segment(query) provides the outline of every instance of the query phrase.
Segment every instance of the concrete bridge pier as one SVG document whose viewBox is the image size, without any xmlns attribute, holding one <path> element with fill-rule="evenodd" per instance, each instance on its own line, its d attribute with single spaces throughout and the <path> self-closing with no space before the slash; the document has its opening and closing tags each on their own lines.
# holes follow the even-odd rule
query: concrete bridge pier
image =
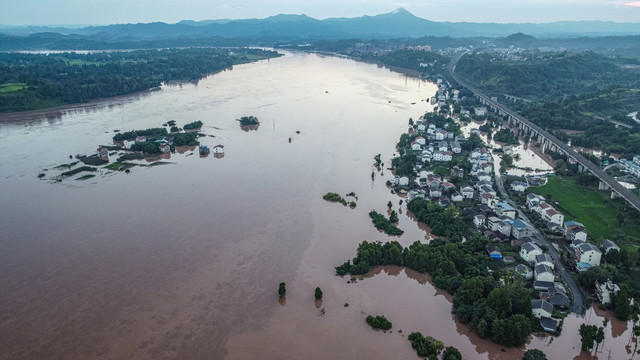
<svg viewBox="0 0 640 360">
<path fill-rule="evenodd" d="M 602 191 L 606 191 L 610 189 L 610 186 L 604 182 L 600 180 L 598 189 Z"/>
</svg>

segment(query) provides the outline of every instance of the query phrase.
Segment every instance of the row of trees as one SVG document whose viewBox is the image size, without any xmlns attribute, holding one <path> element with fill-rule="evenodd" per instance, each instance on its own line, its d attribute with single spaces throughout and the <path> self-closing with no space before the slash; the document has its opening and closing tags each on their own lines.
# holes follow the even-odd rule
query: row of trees
<svg viewBox="0 0 640 360">
<path fill-rule="evenodd" d="M 166 82 L 178 80 L 187 81 L 195 81 L 210 73 L 222 70 L 238 63 L 254 61 L 244 57 L 247 52 L 260 54 L 266 57 L 275 57 L 278 53 L 271 51 L 234 49 L 190 48 L 184 49 L 143 50 L 125 52 L 93 53 L 88 54 L 66 53 L 44 55 L 40 54 L 0 53 L 0 77 L 3 83 L 18 83 L 25 84 L 25 89 L 0 94 L 0 112 L 32 110 L 49 106 L 84 102 L 100 98 L 129 94 L 157 87 Z"/>
</svg>

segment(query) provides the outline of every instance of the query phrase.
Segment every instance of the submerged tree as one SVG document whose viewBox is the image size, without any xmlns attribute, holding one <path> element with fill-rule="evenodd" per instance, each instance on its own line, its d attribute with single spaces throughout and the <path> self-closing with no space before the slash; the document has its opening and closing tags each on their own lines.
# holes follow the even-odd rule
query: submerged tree
<svg viewBox="0 0 640 360">
<path fill-rule="evenodd" d="M 285 282 L 281 282 L 279 285 L 278 292 L 279 296 L 281 296 L 281 297 L 286 295 L 286 286 Z"/>
<path fill-rule="evenodd" d="M 323 293 L 320 287 L 316 287 L 315 292 L 315 299 L 317 299 L 318 300 L 323 298 Z"/>
</svg>

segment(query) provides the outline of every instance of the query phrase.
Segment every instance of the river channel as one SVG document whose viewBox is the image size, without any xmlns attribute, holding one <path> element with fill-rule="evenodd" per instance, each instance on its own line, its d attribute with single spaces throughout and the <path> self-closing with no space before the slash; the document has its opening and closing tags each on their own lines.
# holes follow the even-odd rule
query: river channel
<svg viewBox="0 0 640 360">
<path fill-rule="evenodd" d="M 371 277 L 348 285 L 347 279 L 335 276 L 334 267 L 354 256 L 358 242 L 391 240 L 374 228 L 367 214 L 370 210 L 386 211 L 389 199 L 401 213 L 399 227 L 406 232 L 398 239 L 404 246 L 430 238 L 428 232 L 408 217 L 405 208 L 383 183 L 393 176 L 386 169 L 371 178 L 373 156 L 379 153 L 387 166 L 399 137 L 407 129 L 408 118 L 416 118 L 432 108 L 424 101 L 434 94 L 437 86 L 377 66 L 344 59 L 289 52 L 285 57 L 244 65 L 208 77 L 195 84 L 165 86 L 159 91 L 52 111 L 0 116 L 0 253 L 0 359 L 327 359 L 331 358 L 410 359 L 417 358 L 405 336 L 416 330 L 458 348 L 467 359 L 519 359 L 526 348 L 504 349 L 471 333 L 468 327 L 454 321 L 449 295 L 431 286 L 428 276 L 393 267 L 376 270 Z M 130 174 L 103 172 L 88 180 L 65 179 L 60 183 L 37 179 L 38 173 L 50 174 L 57 165 L 70 162 L 69 155 L 94 153 L 98 145 L 109 144 L 115 131 L 156 127 L 175 119 L 179 126 L 197 120 L 204 122 L 202 143 L 209 146 L 225 145 L 225 157 L 172 154 L 164 166 L 133 168 Z M 551 359 L 577 358 L 580 354 L 577 328 L 584 320 L 598 324 L 603 317 L 590 311 L 585 319 L 569 316 L 561 338 L 535 337 L 527 346 L 543 349 Z M 631 338 L 630 324 L 611 322 L 600 358 L 630 358 L 623 345 Z M 323 201 L 321 196 L 330 191 L 344 194 L 354 191 L 358 197 L 356 210 Z M 367 314 L 384 314 L 395 324 L 391 332 L 371 331 L 364 320 Z M 262 121 L 257 131 L 242 131 L 235 118 L 255 115 Z M 286 301 L 278 301 L 277 286 L 283 280 L 287 285 Z M 313 291 L 319 285 L 325 294 L 322 304 L 314 302 Z"/>
</svg>

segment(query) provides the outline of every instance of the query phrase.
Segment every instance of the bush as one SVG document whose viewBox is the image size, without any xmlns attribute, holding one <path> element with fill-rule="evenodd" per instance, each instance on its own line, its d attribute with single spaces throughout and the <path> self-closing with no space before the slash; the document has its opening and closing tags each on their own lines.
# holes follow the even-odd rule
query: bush
<svg viewBox="0 0 640 360">
<path fill-rule="evenodd" d="M 375 316 L 370 315 L 366 317 L 366 321 L 372 328 L 377 329 L 388 330 L 392 328 L 392 323 L 386 319 L 386 317 L 381 315 Z"/>
<path fill-rule="evenodd" d="M 281 297 L 286 295 L 286 284 L 283 282 L 282 281 L 279 285 L 278 292 L 279 296 L 281 296 Z"/>
</svg>

